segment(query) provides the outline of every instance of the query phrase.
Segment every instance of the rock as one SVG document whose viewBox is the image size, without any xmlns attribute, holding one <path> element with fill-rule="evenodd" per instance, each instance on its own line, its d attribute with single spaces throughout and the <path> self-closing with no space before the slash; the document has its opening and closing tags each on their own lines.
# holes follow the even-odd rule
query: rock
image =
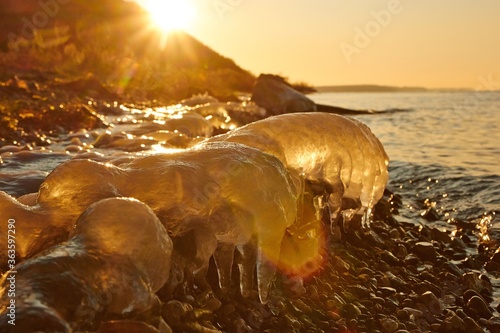
<svg viewBox="0 0 500 333">
<path fill-rule="evenodd" d="M 464 301 L 464 305 L 465 304 L 474 296 L 476 296 L 481 297 L 481 296 L 477 291 L 470 289 L 469 289 L 465 291 L 462 297 Z"/>
<path fill-rule="evenodd" d="M 425 261 L 435 262 L 437 257 L 437 253 L 432 243 L 428 242 L 420 242 L 416 243 L 412 250 L 419 258 Z"/>
<path fill-rule="evenodd" d="M 491 282 L 488 281 L 480 278 L 480 277 L 477 273 L 473 272 L 468 272 L 463 275 L 461 279 L 462 284 L 468 289 L 470 289 L 474 290 L 479 293 L 487 292 L 491 293 L 492 291 L 492 287 Z"/>
<path fill-rule="evenodd" d="M 327 314 L 328 317 L 334 321 L 337 321 L 341 319 L 340 315 L 337 313 L 333 311 L 328 311 Z"/>
<path fill-rule="evenodd" d="M 442 307 L 440 302 L 436 295 L 430 291 L 427 291 L 420 296 L 420 301 L 427 306 L 428 310 L 432 313 L 436 315 L 440 315 L 442 311 Z"/>
<path fill-rule="evenodd" d="M 417 265 L 419 262 L 420 261 L 418 257 L 412 254 L 408 254 L 404 259 L 405 264 L 408 265 Z"/>
<path fill-rule="evenodd" d="M 366 242 L 371 245 L 382 249 L 386 247 L 386 245 L 383 239 L 373 230 L 369 230 L 363 234 L 366 239 Z"/>
<path fill-rule="evenodd" d="M 198 301 L 202 307 L 202 308 L 212 312 L 220 308 L 222 304 L 220 300 L 218 299 L 217 298 L 211 290 L 207 290 L 207 291 L 203 293 L 198 297 Z"/>
<path fill-rule="evenodd" d="M 348 287 L 348 291 L 360 298 L 366 298 L 370 295 L 371 291 L 371 290 L 367 288 L 360 285 L 353 285 L 355 286 Z"/>
<path fill-rule="evenodd" d="M 493 333 L 500 333 L 500 318 L 498 317 L 494 317 L 487 321 L 487 327 L 488 327 L 490 332 Z"/>
<path fill-rule="evenodd" d="M 464 317 L 463 320 L 465 324 L 468 333 L 480 333 L 484 332 L 482 328 L 478 325 L 478 323 L 471 318 L 469 317 Z"/>
<path fill-rule="evenodd" d="M 490 260 L 498 264 L 500 264 L 500 247 L 499 247 L 492 256 Z"/>
<path fill-rule="evenodd" d="M 451 245 L 454 250 L 457 250 L 463 252 L 467 247 L 467 246 L 463 240 L 457 237 L 456 237 L 452 239 Z"/>
<path fill-rule="evenodd" d="M 443 266 L 447 271 L 458 277 L 462 276 L 464 272 L 455 264 L 452 262 L 448 261 L 444 263 Z"/>
<path fill-rule="evenodd" d="M 398 244 L 396 249 L 395 252 L 396 257 L 401 258 L 399 259 L 404 259 L 408 254 L 407 247 L 402 244 Z"/>
<path fill-rule="evenodd" d="M 339 257 L 335 257 L 332 261 L 333 261 L 333 266 L 335 269 L 336 270 L 341 273 L 344 272 L 348 272 L 350 268 L 350 265 Z"/>
<path fill-rule="evenodd" d="M 446 231 L 442 231 L 436 228 L 431 228 L 431 233 L 430 231 L 431 237 L 432 239 L 443 243 L 448 244 L 452 241 L 450 236 Z"/>
<path fill-rule="evenodd" d="M 439 333 L 467 333 L 467 329 L 465 324 L 463 320 L 454 313 L 451 310 L 450 312 L 445 319 L 441 325 L 440 330 L 439 328 Z"/>
<path fill-rule="evenodd" d="M 98 329 L 97 333 L 118 333 L 122 332 L 135 333 L 160 333 L 160 331 L 152 326 L 147 324 L 143 322 L 131 320 L 114 320 L 112 321 L 108 321 L 101 324 Z M 165 332 L 171 333 L 173 331 L 170 329 L 165 327 L 162 333 Z"/>
<path fill-rule="evenodd" d="M 241 333 L 250 333 L 254 331 L 245 323 L 245 321 L 241 318 L 239 318 L 235 320 L 234 325 L 236 329 L 235 331 Z"/>
<path fill-rule="evenodd" d="M 399 327 L 399 326 L 398 322 L 392 319 L 388 318 L 383 318 L 379 320 L 379 324 L 383 332 L 389 333 L 393 333 L 396 332 Z"/>
<path fill-rule="evenodd" d="M 258 78 L 252 94 L 252 100 L 258 105 L 266 109 L 269 115 L 277 115 L 286 113 L 316 111 L 317 109 L 315 103 L 304 95 L 296 90 L 286 83 L 284 79 L 278 76 L 267 74 L 261 74 Z"/>
<path fill-rule="evenodd" d="M 169 325 L 173 326 L 177 326 L 181 324 L 184 317 L 194 309 L 190 304 L 181 302 L 180 301 L 172 300 L 165 304 L 162 310 L 162 316 Z"/>
<path fill-rule="evenodd" d="M 469 300 L 466 305 L 466 309 L 470 311 L 469 312 L 473 313 L 477 313 L 478 316 L 482 318 L 488 319 L 492 317 L 492 312 L 482 297 L 476 296 L 472 296 Z"/>
<path fill-rule="evenodd" d="M 412 316 L 416 319 L 422 318 L 424 316 L 423 312 L 417 309 L 412 308 L 408 307 L 403 308 L 403 310 L 407 311 L 407 313 L 411 316 Z"/>
<path fill-rule="evenodd" d="M 395 255 L 388 251 L 383 251 L 381 254 L 381 259 L 391 266 L 396 266 L 400 264 L 400 261 Z"/>
<path fill-rule="evenodd" d="M 351 303 L 347 303 L 349 304 L 345 304 L 342 308 L 341 315 L 349 319 L 353 319 L 358 317 L 358 316 L 362 314 L 361 310 L 355 305 Z"/>
<path fill-rule="evenodd" d="M 401 236 L 398 229 L 396 228 L 392 228 L 389 232 L 389 234 L 390 238 L 395 239 L 399 239 Z"/>
<path fill-rule="evenodd" d="M 439 220 L 439 215 L 435 209 L 434 207 L 430 207 L 420 214 L 422 217 L 428 221 L 432 221 L 431 222 Z"/>
<path fill-rule="evenodd" d="M 312 312 L 312 308 L 306 304 L 300 299 L 296 300 L 292 300 L 291 303 L 297 310 L 306 314 L 311 314 Z"/>
</svg>

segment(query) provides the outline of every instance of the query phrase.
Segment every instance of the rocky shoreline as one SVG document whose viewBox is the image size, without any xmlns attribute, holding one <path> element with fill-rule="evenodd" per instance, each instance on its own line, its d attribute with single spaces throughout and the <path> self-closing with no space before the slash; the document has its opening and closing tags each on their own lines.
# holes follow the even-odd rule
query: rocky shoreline
<svg viewBox="0 0 500 333">
<path fill-rule="evenodd" d="M 148 324 L 161 322 L 160 317 L 176 332 L 382 332 L 386 333 L 451 332 L 500 332 L 500 307 L 491 282 L 500 271 L 500 254 L 496 253 L 497 245 L 482 239 L 476 223 L 455 220 L 455 231 L 446 231 L 434 226 L 397 218 L 401 200 L 396 191 L 387 193 L 375 208 L 374 221 L 369 229 L 353 226 L 343 234 L 341 240 L 330 240 L 324 249 L 322 267 L 310 276 L 302 277 L 281 274 L 277 277 L 268 303 L 264 305 L 259 302 L 256 288 L 249 299 L 242 298 L 234 281 L 239 281 L 235 269 L 231 295 L 222 295 L 218 289 L 215 269 L 211 266 L 205 287 L 186 280 L 174 293 L 160 291 L 159 296 L 162 302 L 153 313 L 140 318 L 123 320 L 119 318 L 103 323 L 97 332 L 170 332 L 166 327 L 158 329 Z M 13 79 L 0 84 L 0 98 L 11 103 L 28 98 L 26 104 L 17 106 L 26 113 L 17 122 L 5 122 L 16 115 L 22 116 L 17 109 L 3 109 L 5 125 L 0 131 L 1 137 L 5 139 L 0 146 L 8 145 L 18 140 L 17 145 L 24 143 L 51 148 L 50 138 L 77 129 L 106 127 L 103 116 L 123 111 L 102 100 L 104 92 L 89 78 L 66 84 L 57 95 L 51 95 L 49 86 L 31 86 L 29 80 Z M 96 95 L 92 98 L 75 96 L 69 92 L 71 85 L 91 86 Z M 242 124 L 255 120 L 255 114 L 236 112 L 228 114 Z M 428 210 L 421 216 L 429 221 L 438 219 L 438 212 L 422 204 Z M 43 128 L 42 124 L 59 128 Z M 215 133 L 224 132 L 215 127 Z M 65 107 L 54 108 L 62 103 Z M 325 227 L 324 236 L 329 235 Z"/>
<path fill-rule="evenodd" d="M 345 233 L 341 242 L 329 243 L 322 269 L 311 276 L 304 278 L 281 275 L 277 278 L 268 305 L 259 304 L 256 290 L 250 299 L 243 299 L 238 294 L 228 298 L 210 290 L 202 291 L 185 286 L 182 294 L 174 300 L 166 300 L 161 315 L 175 332 L 357 332 L 410 333 L 429 332 L 452 333 L 500 332 L 500 319 L 497 308 L 492 308 L 492 283 L 483 268 L 497 269 L 500 255 L 489 252 L 485 246 L 477 248 L 475 227 L 463 223 L 458 225 L 454 235 L 430 226 L 401 223 L 389 212 L 401 204 L 398 196 L 386 191 L 386 195 L 376 206 L 374 221 L 369 229 L 353 228 Z"/>
</svg>

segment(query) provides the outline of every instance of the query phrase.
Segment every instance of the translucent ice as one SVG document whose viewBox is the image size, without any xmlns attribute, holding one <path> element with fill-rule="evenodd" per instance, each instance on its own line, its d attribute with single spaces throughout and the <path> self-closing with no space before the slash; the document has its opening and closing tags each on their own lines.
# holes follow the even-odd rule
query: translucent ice
<svg viewBox="0 0 500 333">
<path fill-rule="evenodd" d="M 280 253 L 280 246 L 286 230 L 296 219 L 297 189 L 288 171 L 276 157 L 244 145 L 228 142 L 206 143 L 196 148 L 171 154 L 154 155 L 136 158 L 116 166 L 84 160 L 72 160 L 64 163 L 51 172 L 40 188 L 37 204 L 30 207 L 23 205 L 9 197 L 0 198 L 0 204 L 5 206 L 10 215 L 18 219 L 26 231 L 20 235 L 20 241 L 28 248 L 20 255 L 27 257 L 44 248 L 44 242 L 37 242 L 37 238 L 52 242 L 48 237 L 39 238 L 55 229 L 59 238 L 64 237 L 71 228 L 78 215 L 94 202 L 111 197 L 133 197 L 147 204 L 158 216 L 172 237 L 185 237 L 190 234 L 196 246 L 191 265 L 193 272 L 203 274 L 207 269 L 210 257 L 214 255 L 223 289 L 228 288 L 235 246 L 243 253 L 241 266 L 242 293 L 248 293 L 255 266 L 257 266 L 260 299 L 265 302 Z M 29 230 L 35 231 L 33 236 Z"/>
<path fill-rule="evenodd" d="M 332 114 L 315 112 L 280 115 L 252 123 L 225 134 L 208 139 L 207 142 L 222 141 L 237 142 L 260 149 L 277 157 L 290 169 L 296 174 L 315 182 L 322 182 L 328 184 L 329 207 L 334 221 L 338 214 L 341 210 L 347 221 L 356 213 L 370 214 L 372 208 L 381 197 L 388 179 L 388 158 L 381 144 L 366 125 L 352 119 Z"/>
<path fill-rule="evenodd" d="M 158 219 L 149 207 L 133 199 L 110 198 L 100 201 L 90 206 L 79 218 L 69 240 L 17 265 L 14 270 L 4 274 L 0 282 L 0 331 L 5 332 L 63 332 L 95 330 L 100 321 L 107 316 L 131 317 L 138 314 L 150 313 L 156 309 L 160 303 L 154 293 L 164 285 L 169 275 L 172 242 Z M 15 278 L 15 326 L 8 323 L 8 307 L 13 296 L 8 293 Z"/>
</svg>

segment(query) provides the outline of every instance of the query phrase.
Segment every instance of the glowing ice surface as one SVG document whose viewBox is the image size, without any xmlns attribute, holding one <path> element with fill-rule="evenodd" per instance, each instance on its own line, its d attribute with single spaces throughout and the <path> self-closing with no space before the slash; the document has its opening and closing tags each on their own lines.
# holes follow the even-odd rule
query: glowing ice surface
<svg viewBox="0 0 500 333">
<path fill-rule="evenodd" d="M 334 221 L 337 217 L 339 211 L 343 211 L 345 220 L 349 220 L 356 213 L 364 213 L 364 220 L 367 221 L 373 207 L 382 196 L 388 179 L 388 173 L 387 168 L 389 160 L 380 142 L 372 133 L 367 126 L 356 120 L 328 113 L 309 112 L 279 115 L 246 125 L 228 133 L 207 139 L 206 142 L 226 141 L 237 142 L 260 149 L 277 157 L 290 169 L 296 174 L 304 177 L 309 180 L 327 183 L 330 187 L 329 192 L 329 207 Z M 357 203 L 352 207 L 346 206 L 348 201 Z"/>
<path fill-rule="evenodd" d="M 14 272 L 8 271 L 0 281 L 0 332 L 63 332 L 95 330 L 103 316 L 111 316 L 130 317 L 150 311 L 160 302 L 154 294 L 168 280 L 173 245 L 166 231 L 151 209 L 137 200 L 129 199 L 110 198 L 98 202 L 92 205 L 80 216 L 69 240 L 53 247 L 42 253 L 17 265 Z M 15 276 L 15 293 L 16 317 L 15 326 L 8 324 L 7 308 L 12 298 L 8 293 L 11 276 Z"/>
<path fill-rule="evenodd" d="M 292 225 L 296 217 L 296 188 L 287 170 L 277 158 L 245 145 L 228 142 L 208 143 L 201 147 L 170 154 L 161 154 L 135 158 L 116 166 L 85 160 L 72 160 L 62 164 L 51 172 L 40 188 L 36 206 L 25 206 L 4 194 L 0 199 L 0 204 L 11 217 L 20 221 L 18 240 L 20 245 L 18 253 L 21 257 L 28 257 L 66 237 L 78 215 L 94 202 L 111 197 L 133 197 L 147 204 L 156 213 L 172 237 L 180 237 L 194 231 L 196 240 L 196 254 L 191 266 L 193 271 L 202 274 L 208 269 L 209 258 L 213 255 L 218 268 L 222 288 L 228 288 L 235 246 L 242 253 L 241 274 L 242 294 L 248 294 L 256 265 L 260 298 L 265 303 L 280 254 L 281 241 L 287 228 Z"/>
</svg>

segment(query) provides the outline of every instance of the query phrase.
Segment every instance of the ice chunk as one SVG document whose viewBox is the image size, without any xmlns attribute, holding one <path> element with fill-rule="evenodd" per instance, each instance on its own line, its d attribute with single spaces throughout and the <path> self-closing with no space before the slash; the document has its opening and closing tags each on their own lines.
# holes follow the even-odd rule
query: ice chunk
<svg viewBox="0 0 500 333">
<path fill-rule="evenodd" d="M 172 243 L 164 228 L 150 208 L 136 200 L 112 198 L 100 201 L 90 206 L 79 219 L 71 239 L 17 265 L 14 271 L 8 271 L 1 280 L 0 309 L 0 331 L 5 332 L 63 332 L 95 330 L 103 316 L 111 316 L 130 317 L 152 311 L 160 304 L 154 293 L 164 284 L 169 274 Z M 16 326 L 7 323 L 7 306 L 12 299 L 8 292 L 12 277 L 15 277 Z"/>
<path fill-rule="evenodd" d="M 281 241 L 287 228 L 294 222 L 296 213 L 296 188 L 288 172 L 278 159 L 259 150 L 235 143 L 221 142 L 206 144 L 190 150 L 169 155 L 156 155 L 133 160 L 120 166 L 132 181 L 119 186 L 121 192 L 146 202 L 155 210 L 173 236 L 181 235 L 198 227 L 192 223 L 193 217 L 202 218 L 209 224 L 219 243 L 215 257 L 219 271 L 221 287 L 225 288 L 229 279 L 232 256 L 231 248 L 252 244 L 251 239 L 256 238 L 253 249 L 258 252 L 257 266 L 259 286 L 259 292 L 263 301 L 266 299 L 273 273 L 279 258 Z M 249 265 L 245 265 L 243 275 L 249 274 Z M 206 253 L 206 266 L 209 258 L 213 253 Z"/>
<path fill-rule="evenodd" d="M 277 157 L 291 170 L 297 175 L 301 175 L 309 180 L 324 182 L 330 185 L 329 205 L 334 220 L 340 210 L 346 210 L 344 216 L 348 219 L 357 212 L 363 210 L 370 212 L 372 208 L 379 199 L 388 179 L 387 167 L 388 163 L 388 157 L 379 141 L 364 124 L 352 119 L 328 113 L 309 112 L 281 115 L 272 117 L 246 125 L 228 133 L 207 139 L 206 142 L 226 141 L 237 142 L 260 149 Z M 354 207 L 345 207 L 341 201 L 346 200 L 350 202 L 358 202 Z"/>
<path fill-rule="evenodd" d="M 296 219 L 297 189 L 288 171 L 278 159 L 257 149 L 231 142 L 206 143 L 196 148 L 171 154 L 161 154 L 135 158 L 116 166 L 85 160 L 71 160 L 61 165 L 52 172 L 41 186 L 37 205 L 29 207 L 13 201 L 8 209 L 18 216 L 27 230 L 37 230 L 37 234 L 45 234 L 57 226 L 58 236 L 63 237 L 72 227 L 77 216 L 93 203 L 102 199 L 112 197 L 133 197 L 149 205 L 160 219 L 170 234 L 175 237 L 185 237 L 190 233 L 189 238 L 195 240 L 195 253 L 190 257 L 194 261 L 188 264 L 196 274 L 207 270 L 210 257 L 215 253 L 222 288 L 227 287 L 230 275 L 231 247 L 253 245 L 253 251 L 258 252 L 257 263 L 259 290 L 262 300 L 265 301 L 280 253 L 280 244 L 286 230 Z M 43 243 L 34 247 L 30 244 L 37 238 L 27 232 L 22 234 L 22 242 L 39 251 L 44 248 Z M 246 264 L 244 275 L 250 275 L 250 268 Z M 24 256 L 35 254 L 31 250 L 22 252 Z M 38 229 L 33 229 L 34 223 L 38 223 Z"/>
<path fill-rule="evenodd" d="M 130 134 L 137 135 L 143 135 L 149 132 L 156 131 L 168 131 L 172 132 L 176 131 L 192 138 L 199 137 L 210 137 L 213 132 L 212 124 L 206 118 L 199 114 L 194 112 L 181 112 L 171 116 L 163 120 L 159 120 L 155 122 L 141 124 L 135 129 L 130 131 Z"/>
</svg>

